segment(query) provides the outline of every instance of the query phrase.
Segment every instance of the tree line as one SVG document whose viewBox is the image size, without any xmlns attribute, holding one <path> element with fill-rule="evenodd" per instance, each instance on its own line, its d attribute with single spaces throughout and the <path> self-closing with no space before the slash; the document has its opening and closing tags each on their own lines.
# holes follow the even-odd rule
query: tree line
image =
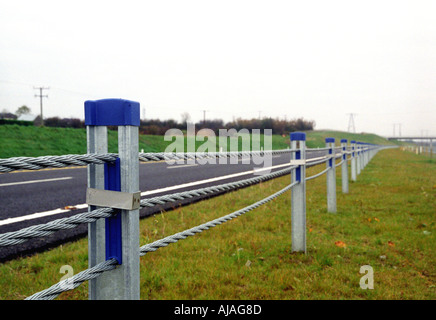
<svg viewBox="0 0 436 320">
<path fill-rule="evenodd" d="M 286 135 L 290 132 L 299 131 L 314 130 L 316 123 L 312 120 L 306 120 L 301 118 L 290 120 L 269 118 L 257 119 L 244 119 L 238 118 L 233 121 L 225 123 L 222 119 L 218 119 L 201 121 L 201 122 L 194 123 L 196 131 L 205 128 L 211 129 L 217 135 L 219 135 L 219 129 L 235 129 L 238 131 L 242 129 L 247 129 L 251 131 L 254 129 L 261 129 L 259 130 L 271 129 L 273 134 Z M 167 120 L 151 119 L 149 120 L 141 120 L 139 130 L 141 134 L 164 135 L 166 131 L 173 128 L 183 130 L 187 130 L 187 121 L 178 122 L 174 120 Z"/>
<path fill-rule="evenodd" d="M 239 118 L 227 123 L 220 119 L 207 120 L 194 123 L 196 131 L 205 128 L 211 129 L 217 135 L 219 135 L 219 129 L 235 129 L 238 131 L 242 129 L 247 129 L 250 131 L 254 129 L 261 129 L 259 130 L 271 129 L 273 134 L 277 134 L 282 135 L 290 132 L 312 130 L 315 128 L 315 121 L 311 120 L 307 120 L 300 118 L 290 120 L 266 117 L 262 119 L 245 119 Z M 179 122 L 173 119 L 167 120 L 153 119 L 141 120 L 139 130 L 140 134 L 160 135 L 164 135 L 168 129 L 174 129 L 186 130 L 189 119 L 182 117 L 182 121 Z M 67 118 L 52 117 L 44 119 L 44 125 L 48 127 L 79 128 L 85 128 L 84 120 L 74 118 Z M 116 129 L 116 126 L 109 129 Z"/>
</svg>

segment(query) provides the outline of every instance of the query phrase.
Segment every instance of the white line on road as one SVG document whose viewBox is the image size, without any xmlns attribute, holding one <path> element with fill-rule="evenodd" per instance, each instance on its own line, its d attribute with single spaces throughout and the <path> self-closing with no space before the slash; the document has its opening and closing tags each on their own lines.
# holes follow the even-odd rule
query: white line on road
<svg viewBox="0 0 436 320">
<path fill-rule="evenodd" d="M 25 184 L 29 184 L 45 182 L 56 181 L 73 179 L 73 177 L 63 177 L 59 178 L 45 179 L 39 180 L 35 180 L 16 182 L 0 184 L 0 187 L 7 186 L 20 185 Z"/>
<path fill-rule="evenodd" d="M 187 167 L 198 166 L 198 164 L 189 164 L 185 165 L 182 165 L 168 166 L 167 169 L 184 168 Z"/>
<path fill-rule="evenodd" d="M 218 177 L 192 182 L 174 186 L 142 192 L 140 196 L 144 196 L 174 190 L 189 187 L 197 185 L 204 184 L 221 180 L 228 179 L 235 177 L 256 173 L 277 168 L 283 167 L 290 166 L 290 163 L 285 163 L 285 164 L 264 168 L 256 169 L 248 171 Z"/>
<path fill-rule="evenodd" d="M 68 207 L 42 212 L 36 213 L 24 216 L 12 218 L 5 219 L 0 221 L 0 226 L 19 222 L 27 220 L 35 219 L 52 215 L 63 213 L 70 211 L 74 208 L 75 209 L 83 209 L 88 207 L 88 205 L 86 204 L 80 204 L 82 205 L 77 205 L 72 207 Z"/>
</svg>

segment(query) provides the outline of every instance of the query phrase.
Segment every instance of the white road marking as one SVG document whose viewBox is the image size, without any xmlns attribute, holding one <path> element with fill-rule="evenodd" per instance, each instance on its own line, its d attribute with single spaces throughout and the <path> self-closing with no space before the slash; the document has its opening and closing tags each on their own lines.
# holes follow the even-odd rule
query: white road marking
<svg viewBox="0 0 436 320">
<path fill-rule="evenodd" d="M 39 180 L 35 180 L 16 182 L 0 184 L 0 187 L 7 186 L 19 185 L 26 184 L 40 183 L 45 182 L 56 181 L 73 179 L 73 177 L 63 177 L 59 178 L 45 179 Z"/>
<path fill-rule="evenodd" d="M 0 221 L 0 226 L 19 222 L 27 220 L 35 219 L 48 216 L 67 212 L 73 210 L 71 209 L 60 208 L 58 209 L 52 210 L 28 215 L 19 217 L 5 219 Z M 80 204 L 82 205 L 77 205 L 73 207 L 76 209 L 83 209 L 88 207 L 88 205 L 86 204 Z"/>
<path fill-rule="evenodd" d="M 290 166 L 290 163 L 286 163 L 284 164 L 278 165 L 270 167 L 255 169 L 243 172 L 222 176 L 178 185 L 164 188 L 147 191 L 141 193 L 141 196 L 144 196 L 174 190 L 208 183 L 240 176 L 256 173 L 273 169 Z M 72 210 L 79 209 L 84 209 L 88 207 L 87 203 L 76 205 L 43 212 L 36 213 L 20 217 L 10 218 L 4 220 L 0 220 L 0 226 L 38 218 L 64 213 Z"/>
<path fill-rule="evenodd" d="M 283 167 L 290 166 L 290 163 L 285 163 L 287 164 L 278 165 L 270 167 L 257 169 L 252 170 L 223 176 L 192 182 L 183 184 L 169 187 L 147 191 L 141 193 L 141 196 L 144 196 L 163 192 L 170 191 L 183 188 L 204 184 L 217 181 L 231 178 L 255 173 L 273 169 Z"/>
<path fill-rule="evenodd" d="M 184 165 L 180 165 L 168 166 L 167 169 L 183 168 L 186 167 L 198 166 L 198 164 L 188 164 Z"/>
</svg>

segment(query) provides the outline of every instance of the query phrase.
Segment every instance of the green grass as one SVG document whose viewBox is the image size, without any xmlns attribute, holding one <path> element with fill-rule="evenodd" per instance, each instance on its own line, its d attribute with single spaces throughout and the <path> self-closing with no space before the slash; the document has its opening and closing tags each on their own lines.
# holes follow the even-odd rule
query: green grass
<svg viewBox="0 0 436 320">
<path fill-rule="evenodd" d="M 307 183 L 307 254 L 291 253 L 290 192 L 286 193 L 273 201 L 224 224 L 141 257 L 141 299 L 409 299 L 428 300 L 436 298 L 435 240 L 436 226 L 436 164 L 423 157 L 396 149 L 380 151 L 358 177 L 357 182 L 350 184 L 350 194 L 341 194 L 340 169 L 337 173 L 338 214 L 326 213 L 326 175 Z M 76 273 L 87 268 L 87 240 L 83 239 L 40 254 L 4 263 L 0 267 L 0 299 L 21 299 L 46 288 L 59 281 L 62 276 L 59 272 L 62 265 L 71 265 Z M 140 224 L 140 246 L 232 212 L 261 199 L 284 187 L 291 179 L 287 176 L 230 193 L 142 220 Z M 359 287 L 360 269 L 365 264 L 374 268 L 374 290 L 364 290 Z M 87 299 L 87 282 L 75 290 L 62 294 L 58 299 Z M 308 176 L 324 168 L 320 166 L 308 169 Z M 338 241 L 345 243 L 345 248 L 334 245 Z"/>
<path fill-rule="evenodd" d="M 349 143 L 352 140 L 380 145 L 390 145 L 395 144 L 382 137 L 375 134 L 367 133 L 361 133 L 359 134 L 340 131 L 324 130 L 315 130 L 313 131 L 307 131 L 307 141 L 306 143 L 309 148 L 325 147 L 325 138 L 330 137 L 335 138 L 335 142 L 339 147 L 341 139 L 347 139 Z"/>
<path fill-rule="evenodd" d="M 86 129 L 59 128 L 9 125 L 0 125 L 0 158 L 4 158 L 25 156 L 32 157 L 49 155 L 82 154 L 86 153 Z M 344 132 L 332 131 L 307 131 L 307 146 L 311 148 L 325 147 L 325 137 L 336 137 L 338 146 L 342 138 L 377 144 L 390 144 L 390 142 L 383 138 L 372 134 L 352 134 Z M 163 136 L 147 135 L 139 135 L 139 149 L 145 152 L 163 152 L 173 141 L 165 141 Z M 285 149 L 289 147 L 289 136 L 272 135 L 272 149 Z M 117 153 L 117 146 L 118 136 L 116 131 L 108 130 L 108 148 L 109 152 Z M 243 138 L 238 138 L 238 150 L 245 150 L 242 142 Z M 219 151 L 219 140 L 217 139 L 216 146 L 208 151 Z M 197 141 L 195 150 L 205 143 L 202 141 Z M 184 141 L 184 150 L 187 151 L 187 139 L 185 136 Z M 261 135 L 260 147 L 264 145 L 264 136 Z M 230 150 L 230 141 L 229 139 L 227 149 Z"/>
<path fill-rule="evenodd" d="M 35 127 L 31 126 L 27 127 L 15 125 L 2 125 L 0 128 L 0 158 L 4 158 L 22 156 L 32 157 L 50 155 L 79 154 L 84 154 L 87 152 L 86 139 L 86 129 L 39 127 Z M 170 142 L 165 142 L 162 136 L 144 135 L 140 135 L 139 140 L 139 148 L 147 152 L 162 152 Z M 116 131 L 108 130 L 108 152 L 117 152 L 118 135 Z"/>
</svg>

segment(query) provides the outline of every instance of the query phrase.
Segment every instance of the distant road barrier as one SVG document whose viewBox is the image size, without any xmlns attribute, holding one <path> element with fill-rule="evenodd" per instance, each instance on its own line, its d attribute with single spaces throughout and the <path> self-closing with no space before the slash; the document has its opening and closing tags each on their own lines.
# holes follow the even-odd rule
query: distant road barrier
<svg viewBox="0 0 436 320">
<path fill-rule="evenodd" d="M 88 154 L 30 158 L 26 157 L 0 159 L 0 172 L 9 172 L 22 169 L 37 170 L 48 167 L 64 167 L 70 165 L 88 165 L 88 189 L 87 194 L 88 212 L 0 235 L 0 247 L 18 244 L 34 238 L 47 236 L 57 231 L 75 228 L 78 224 L 88 223 L 88 260 L 89 268 L 79 273 L 27 298 L 31 300 L 38 299 L 53 299 L 63 292 L 74 289 L 85 281 L 89 281 L 89 300 L 112 299 L 138 300 L 140 296 L 139 262 L 140 256 L 199 233 L 237 217 L 262 205 L 291 190 L 291 235 L 293 252 L 306 252 L 306 182 L 325 174 L 327 178 L 327 210 L 332 213 L 336 213 L 336 167 L 341 167 L 342 193 L 349 193 L 348 162 L 351 161 L 351 180 L 356 181 L 357 177 L 376 153 L 387 147 L 353 141 L 347 147 L 347 140 L 343 139 L 340 147 L 335 147 L 335 138 L 326 138 L 326 147 L 318 150 L 327 152 L 324 156 L 313 159 L 306 159 L 305 133 L 295 132 L 290 134 L 291 149 L 268 151 L 200 153 L 138 153 L 139 103 L 120 99 L 106 99 L 85 102 L 85 123 L 87 127 Z M 290 153 L 290 167 L 275 172 L 251 178 L 209 187 L 140 200 L 138 196 L 139 190 L 139 161 L 152 161 L 209 158 L 238 157 Z M 291 183 L 281 190 L 268 197 L 242 209 L 203 224 L 139 247 L 139 209 L 198 196 L 232 190 L 282 176 L 291 174 Z M 118 126 L 118 154 L 107 154 L 107 126 Z M 310 177 L 306 177 L 306 168 L 326 163 L 326 169 Z"/>
</svg>

